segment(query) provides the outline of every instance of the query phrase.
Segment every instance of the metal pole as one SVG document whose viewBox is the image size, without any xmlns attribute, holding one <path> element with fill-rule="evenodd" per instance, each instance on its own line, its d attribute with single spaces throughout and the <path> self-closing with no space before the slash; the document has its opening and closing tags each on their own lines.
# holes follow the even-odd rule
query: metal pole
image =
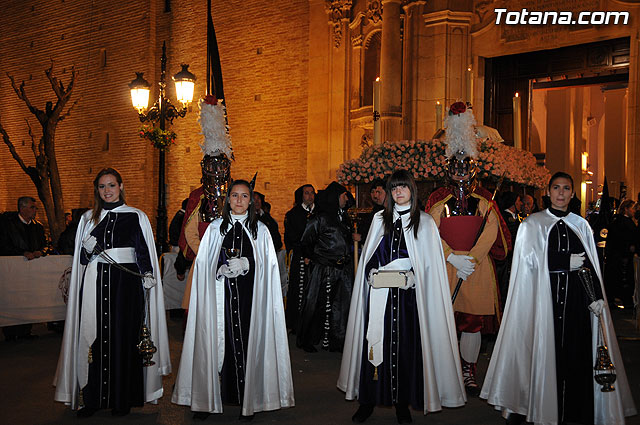
<svg viewBox="0 0 640 425">
<path fill-rule="evenodd" d="M 159 156 L 158 183 L 158 194 L 156 244 L 156 248 L 159 254 L 163 253 L 168 251 L 167 242 L 167 216 L 166 199 L 165 176 L 165 153 L 164 149 L 159 149 Z M 158 102 L 159 106 L 159 124 L 160 130 L 164 131 L 167 108 L 165 102 L 165 95 L 164 91 L 166 86 L 165 78 L 166 70 L 166 42 L 163 43 L 161 62 L 160 93 Z"/>
</svg>

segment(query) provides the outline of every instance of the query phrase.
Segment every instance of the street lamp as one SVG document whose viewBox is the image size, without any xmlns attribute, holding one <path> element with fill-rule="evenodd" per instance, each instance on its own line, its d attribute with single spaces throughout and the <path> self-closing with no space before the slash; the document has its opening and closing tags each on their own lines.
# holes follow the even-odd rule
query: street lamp
<svg viewBox="0 0 640 425">
<path fill-rule="evenodd" d="M 131 91 L 132 105 L 138 111 L 140 122 L 146 122 L 157 123 L 160 130 L 164 133 L 167 121 L 171 124 L 175 118 L 182 117 L 186 115 L 188 105 L 193 98 L 194 84 L 196 79 L 195 75 L 188 71 L 188 65 L 182 65 L 182 70 L 173 77 L 176 85 L 176 92 L 179 101 L 182 105 L 182 109 L 177 109 L 165 95 L 166 81 L 166 43 L 163 42 L 161 61 L 161 74 L 159 84 L 159 97 L 153 106 L 147 110 L 151 85 L 143 77 L 143 73 L 136 73 L 136 78 L 128 85 Z M 167 220 L 165 174 L 165 148 L 159 148 L 158 200 L 157 215 L 156 248 L 160 253 L 168 251 L 167 236 Z"/>
</svg>

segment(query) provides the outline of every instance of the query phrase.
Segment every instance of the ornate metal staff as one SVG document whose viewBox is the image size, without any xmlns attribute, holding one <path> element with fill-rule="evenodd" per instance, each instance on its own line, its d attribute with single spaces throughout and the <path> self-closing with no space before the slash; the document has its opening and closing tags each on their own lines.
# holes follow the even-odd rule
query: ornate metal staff
<svg viewBox="0 0 640 425">
<path fill-rule="evenodd" d="M 606 329 L 602 321 L 602 313 L 598 314 L 598 344 L 596 360 L 594 367 L 594 378 L 597 383 L 602 386 L 601 392 L 610 392 L 615 390 L 613 384 L 616 380 L 615 368 L 612 362 L 609 354 L 606 333 Z M 591 271 L 589 268 L 583 267 L 578 271 L 578 274 L 586 293 L 591 303 L 595 302 L 596 300 Z"/>
<path fill-rule="evenodd" d="M 483 217 L 483 219 L 474 239 L 472 247 L 477 243 L 485 227 L 492 209 L 494 200 L 498 191 L 502 184 L 504 180 L 506 171 L 500 178 L 496 186 L 490 201 L 489 206 Z M 452 305 L 455 301 L 457 296 L 463 282 L 463 278 L 459 278 L 453 293 L 452 298 Z"/>
</svg>

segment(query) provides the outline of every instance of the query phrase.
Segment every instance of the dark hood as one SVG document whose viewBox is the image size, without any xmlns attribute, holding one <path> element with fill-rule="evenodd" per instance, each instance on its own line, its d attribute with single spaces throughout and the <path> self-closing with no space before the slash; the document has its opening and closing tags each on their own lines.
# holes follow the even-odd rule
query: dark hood
<svg viewBox="0 0 640 425">
<path fill-rule="evenodd" d="M 303 201 L 303 188 L 306 186 L 304 185 L 296 189 L 294 193 L 294 201 L 295 205 L 301 205 Z"/>
<path fill-rule="evenodd" d="M 328 185 L 325 189 L 318 192 L 316 199 L 316 203 L 318 211 L 322 211 L 332 215 L 337 214 L 339 209 L 339 198 L 341 194 L 346 192 L 348 195 L 348 201 L 345 210 L 355 205 L 355 200 L 349 191 L 342 185 L 334 181 Z"/>
</svg>

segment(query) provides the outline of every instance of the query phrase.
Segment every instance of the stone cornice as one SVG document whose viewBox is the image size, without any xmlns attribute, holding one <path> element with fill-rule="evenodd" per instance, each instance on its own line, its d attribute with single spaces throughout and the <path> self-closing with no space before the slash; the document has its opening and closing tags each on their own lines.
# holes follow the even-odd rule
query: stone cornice
<svg viewBox="0 0 640 425">
<path fill-rule="evenodd" d="M 442 11 L 432 12 L 423 14 L 423 17 L 425 25 L 453 24 L 464 25 L 470 25 L 473 17 L 473 12 L 461 12 L 446 10 Z"/>
</svg>

